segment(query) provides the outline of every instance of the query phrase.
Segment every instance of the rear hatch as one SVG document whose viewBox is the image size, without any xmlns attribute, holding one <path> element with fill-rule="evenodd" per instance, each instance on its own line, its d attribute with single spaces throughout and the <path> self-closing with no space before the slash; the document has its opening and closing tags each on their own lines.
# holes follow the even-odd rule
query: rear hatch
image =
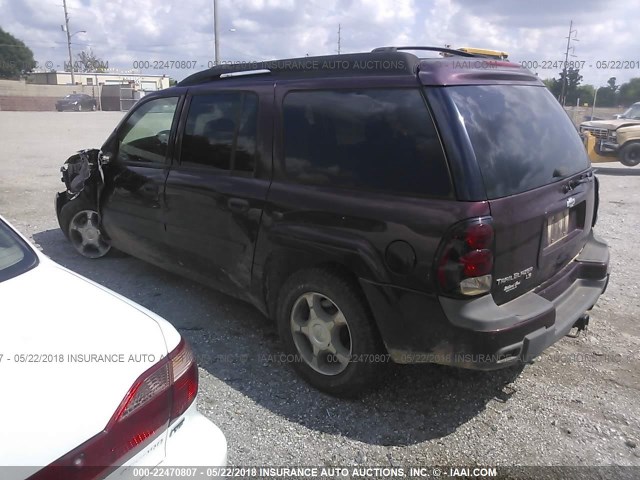
<svg viewBox="0 0 640 480">
<path fill-rule="evenodd" d="M 576 129 L 555 98 L 542 85 L 470 85 L 452 86 L 445 89 L 459 112 L 474 152 L 490 206 L 495 234 L 495 250 L 492 295 L 499 305 L 533 289 L 550 279 L 568 265 L 584 247 L 591 229 L 595 197 L 595 184 L 589 161 Z"/>
</svg>

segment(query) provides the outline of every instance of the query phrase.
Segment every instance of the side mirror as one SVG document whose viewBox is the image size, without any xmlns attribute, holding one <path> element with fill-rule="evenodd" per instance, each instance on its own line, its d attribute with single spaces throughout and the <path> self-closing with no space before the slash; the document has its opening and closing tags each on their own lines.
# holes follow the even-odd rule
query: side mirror
<svg viewBox="0 0 640 480">
<path fill-rule="evenodd" d="M 117 132 L 114 130 L 109 137 L 104 143 L 101 148 L 98 156 L 98 160 L 100 165 L 107 165 L 112 162 L 116 160 L 118 149 L 119 143 L 117 139 Z"/>
<path fill-rule="evenodd" d="M 168 145 L 169 141 L 170 134 L 170 130 L 164 130 L 157 133 L 156 136 L 158 142 L 163 145 Z"/>
<path fill-rule="evenodd" d="M 100 165 L 107 165 L 111 162 L 112 157 L 111 153 L 107 152 L 104 152 L 100 151 L 98 158 Z"/>
</svg>

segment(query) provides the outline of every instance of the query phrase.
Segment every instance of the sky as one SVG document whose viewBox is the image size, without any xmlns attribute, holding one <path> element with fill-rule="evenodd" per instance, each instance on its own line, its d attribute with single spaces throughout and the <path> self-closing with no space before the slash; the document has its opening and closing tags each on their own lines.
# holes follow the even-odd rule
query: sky
<svg viewBox="0 0 640 480">
<path fill-rule="evenodd" d="M 338 28 L 340 28 L 340 53 L 368 51 L 375 47 L 393 45 L 420 45 L 489 48 L 508 52 L 511 61 L 523 62 L 543 79 L 557 77 L 564 61 L 570 22 L 574 25 L 569 60 L 578 61 L 584 84 L 605 85 L 609 77 L 616 77 L 618 84 L 640 75 L 640 39 L 637 28 L 640 11 L 638 0 L 484 0 L 218 0 L 218 12 L 220 60 L 227 62 L 255 61 L 338 53 Z M 71 33 L 85 30 L 72 36 L 73 53 L 91 48 L 98 57 L 108 62 L 110 69 L 122 72 L 138 71 L 168 75 L 179 80 L 208 66 L 214 59 L 213 0 L 67 0 Z M 0 27 L 22 40 L 31 48 L 40 66 L 60 69 L 67 58 L 66 35 L 61 29 L 64 19 L 62 0 L 0 0 Z M 162 62 L 181 62 L 172 68 L 163 68 Z"/>
</svg>

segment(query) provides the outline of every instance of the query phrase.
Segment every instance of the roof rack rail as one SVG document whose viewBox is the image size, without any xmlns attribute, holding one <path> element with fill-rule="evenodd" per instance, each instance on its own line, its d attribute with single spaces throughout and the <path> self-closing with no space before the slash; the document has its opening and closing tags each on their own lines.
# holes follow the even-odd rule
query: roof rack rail
<svg viewBox="0 0 640 480">
<path fill-rule="evenodd" d="M 334 76 L 340 76 L 357 74 L 380 75 L 415 75 L 420 59 L 411 53 L 394 51 L 379 51 L 337 55 L 315 56 L 253 62 L 217 65 L 208 69 L 193 74 L 178 82 L 177 86 L 188 86 L 222 80 L 256 77 L 264 77 L 272 79 L 285 78 L 309 78 L 329 75 Z"/>
<path fill-rule="evenodd" d="M 225 78 L 241 76 L 253 75 L 266 74 L 271 73 L 271 70 L 267 69 L 255 69 L 251 70 L 244 70 L 222 73 L 218 76 L 221 78 Z"/>
<path fill-rule="evenodd" d="M 383 52 L 394 52 L 404 50 L 421 50 L 438 52 L 467 57 L 478 57 L 479 55 L 459 50 L 441 47 L 421 46 L 389 46 L 385 47 L 380 47 L 376 48 L 371 51 L 372 53 Z"/>
</svg>

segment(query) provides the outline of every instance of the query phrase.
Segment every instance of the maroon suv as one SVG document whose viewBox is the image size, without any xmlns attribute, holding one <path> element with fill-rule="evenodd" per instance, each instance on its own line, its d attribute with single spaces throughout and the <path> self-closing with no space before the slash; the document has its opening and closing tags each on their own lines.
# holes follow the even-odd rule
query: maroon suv
<svg viewBox="0 0 640 480">
<path fill-rule="evenodd" d="M 608 283 L 609 247 L 593 235 L 598 203 L 598 184 L 575 127 L 537 76 L 515 64 L 439 48 L 389 47 L 366 53 L 220 66 L 190 76 L 175 87 L 145 96 L 123 119 L 100 150 L 84 151 L 70 158 L 62 169 L 68 189 L 56 198 L 60 226 L 81 255 L 100 258 L 113 247 L 250 302 L 276 322 L 285 349 L 299 373 L 313 385 L 332 394 L 353 395 L 375 379 L 380 362 L 431 362 L 488 370 L 530 360 L 575 327 L 584 328 L 591 310 Z M 400 50 L 444 52 L 444 57 L 422 58 Z"/>
</svg>

